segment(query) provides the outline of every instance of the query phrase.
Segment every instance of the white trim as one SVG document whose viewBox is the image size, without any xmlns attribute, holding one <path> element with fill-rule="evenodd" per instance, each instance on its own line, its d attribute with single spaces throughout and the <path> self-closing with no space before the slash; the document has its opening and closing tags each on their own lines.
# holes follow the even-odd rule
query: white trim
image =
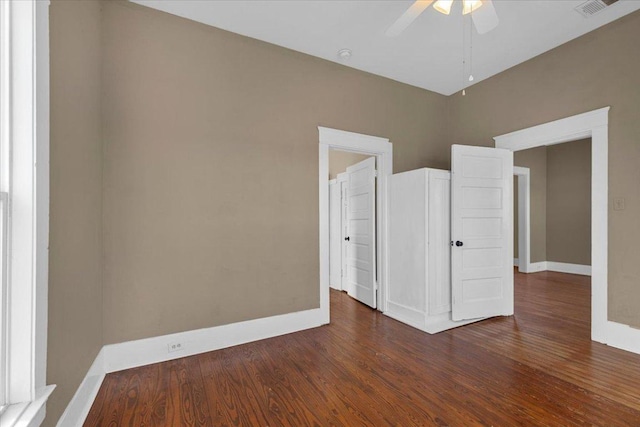
<svg viewBox="0 0 640 427">
<path fill-rule="evenodd" d="M 54 386 L 46 386 L 48 282 L 49 186 L 49 1 L 4 1 L 2 7 L 4 38 L 7 43 L 2 45 L 3 68 L 8 65 L 8 74 L 2 73 L 2 101 L 0 155 L 7 156 L 10 165 L 4 165 L 0 182 L 1 190 L 8 193 L 9 218 L 7 248 L 9 259 L 7 270 L 7 377 L 2 379 L 8 381 L 7 402 L 22 408 L 27 402 L 26 411 L 22 412 L 19 421 L 20 425 L 30 425 L 38 422 L 45 412 L 44 405 Z M 5 413 L 13 413 L 15 408 L 9 407 Z M 3 417 L 3 427 L 7 422 L 8 417 Z"/>
<path fill-rule="evenodd" d="M 104 348 L 101 349 L 82 382 L 57 423 L 58 427 L 82 427 L 83 424 L 98 393 L 106 374 L 104 367 Z"/>
<path fill-rule="evenodd" d="M 329 150 L 334 149 L 376 156 L 376 166 L 378 173 L 376 193 L 377 249 L 378 286 L 377 307 L 380 311 L 385 311 L 385 300 L 386 286 L 388 282 L 388 252 L 386 244 L 388 233 L 387 220 L 388 216 L 387 195 L 387 186 L 388 178 L 393 172 L 393 160 L 392 145 L 388 139 L 322 127 L 318 127 L 319 135 L 319 249 L 320 281 L 320 307 L 327 324 L 330 318 L 329 293 L 329 196 L 328 186 L 329 166 Z"/>
<path fill-rule="evenodd" d="M 195 330 L 115 344 L 103 346 L 104 360 L 104 369 L 106 373 L 137 367 L 216 350 L 282 335 L 316 327 L 326 324 L 321 308 L 251 320 L 209 328 Z M 168 346 L 173 343 L 180 343 L 183 350 L 168 353 Z"/>
<path fill-rule="evenodd" d="M 36 392 L 35 398 L 29 402 L 10 405 L 2 415 L 0 422 L 0 427 L 37 427 L 43 422 L 46 412 L 46 403 L 49 397 L 55 388 L 55 384 L 39 388 Z"/>
<path fill-rule="evenodd" d="M 82 427 L 106 374 L 118 371 L 194 355 L 296 332 L 324 325 L 324 314 L 319 308 L 304 311 L 257 319 L 214 327 L 125 342 L 117 344 L 105 345 L 98 354 L 92 365 L 57 424 L 60 427 Z M 180 343 L 183 350 L 168 352 L 169 344 Z"/>
<path fill-rule="evenodd" d="M 389 301 L 389 309 L 384 314 L 389 317 L 415 328 L 430 334 L 434 334 L 462 326 L 481 321 L 486 319 L 484 317 L 457 321 L 451 320 L 451 312 L 443 313 L 436 315 L 425 316 L 424 312 Z"/>
<path fill-rule="evenodd" d="M 530 248 L 530 168 L 514 166 L 514 175 L 518 176 L 518 252 L 518 264 L 513 264 L 518 266 L 519 272 L 526 273 L 531 273 Z"/>
<path fill-rule="evenodd" d="M 620 329 L 609 321 L 607 312 L 608 308 L 608 114 L 610 107 L 600 109 L 515 132 L 494 138 L 496 147 L 517 151 L 534 147 L 550 145 L 591 137 L 592 141 L 592 222 L 591 226 L 592 236 L 592 318 L 591 338 L 596 341 L 623 348 L 615 333 Z"/>
<path fill-rule="evenodd" d="M 591 271 L 592 269 L 590 265 L 584 265 L 567 263 L 548 261 L 546 263 L 546 269 L 549 271 L 565 273 L 582 275 L 591 276 Z"/>
<path fill-rule="evenodd" d="M 36 141 L 35 175 L 36 187 L 36 239 L 35 243 L 36 263 L 35 279 L 37 288 L 35 301 L 36 309 L 35 336 L 35 377 L 36 387 L 45 387 L 47 380 L 46 368 L 47 364 L 48 313 L 49 242 L 50 170 L 50 68 L 49 45 L 49 0 L 36 1 L 35 15 L 36 19 L 35 26 L 36 79 L 35 83 L 36 91 L 35 113 Z"/>
<path fill-rule="evenodd" d="M 534 273 L 538 272 L 547 271 L 547 261 L 543 261 L 541 262 L 530 263 L 528 273 Z"/>
<path fill-rule="evenodd" d="M 513 266 L 517 266 L 515 267 L 519 266 L 519 260 L 518 258 L 514 258 L 513 261 Z"/>
<path fill-rule="evenodd" d="M 636 329 L 626 325 L 611 321 L 608 321 L 606 327 L 607 344 L 613 347 L 640 354 L 640 329 Z"/>
<path fill-rule="evenodd" d="M 608 112 L 611 107 L 605 107 L 600 109 L 561 119 L 525 129 L 494 137 L 496 148 L 503 148 L 508 149 L 514 152 L 536 147 L 553 145 L 592 137 L 593 130 L 602 126 L 608 126 Z"/>
</svg>

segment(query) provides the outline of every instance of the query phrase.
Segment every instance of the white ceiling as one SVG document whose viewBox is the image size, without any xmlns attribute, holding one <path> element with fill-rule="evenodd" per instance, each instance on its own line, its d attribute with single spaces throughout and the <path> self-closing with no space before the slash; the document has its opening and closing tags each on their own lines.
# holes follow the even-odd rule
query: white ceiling
<svg viewBox="0 0 640 427">
<path fill-rule="evenodd" d="M 483 36 L 474 31 L 470 42 L 470 23 L 468 16 L 463 19 L 458 7 L 449 16 L 438 13 L 431 6 L 400 36 L 393 38 L 385 36 L 385 30 L 414 2 L 410 0 L 380 1 L 339 1 L 335 0 L 307 1 L 280 0 L 274 1 L 238 0 L 234 1 L 170 0 L 130 0 L 137 3 L 223 29 L 278 45 L 446 95 L 454 93 L 469 85 L 467 80 L 470 63 L 476 83 L 639 9 L 640 0 L 621 0 L 590 18 L 585 18 L 573 9 L 585 0 L 493 0 L 500 22 L 498 27 Z M 345 63 L 338 59 L 337 52 L 344 48 L 352 49 L 354 55 Z M 463 46 L 463 27 L 466 31 L 465 54 L 467 65 L 466 78 L 462 70 Z M 472 44 L 472 61 L 468 55 Z"/>
</svg>

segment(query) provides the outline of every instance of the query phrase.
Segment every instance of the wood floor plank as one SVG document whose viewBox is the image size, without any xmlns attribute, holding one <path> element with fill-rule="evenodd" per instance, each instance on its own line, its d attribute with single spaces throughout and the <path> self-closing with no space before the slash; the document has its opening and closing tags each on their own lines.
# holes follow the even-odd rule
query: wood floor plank
<svg viewBox="0 0 640 427">
<path fill-rule="evenodd" d="M 226 349 L 107 375 L 84 425 L 88 427 L 101 426 L 508 426 L 640 426 L 640 356 L 590 341 L 590 277 L 543 272 L 528 275 L 516 274 L 515 316 L 490 319 L 435 335 L 429 335 L 387 317 L 338 292 L 331 291 L 331 325 Z"/>
</svg>

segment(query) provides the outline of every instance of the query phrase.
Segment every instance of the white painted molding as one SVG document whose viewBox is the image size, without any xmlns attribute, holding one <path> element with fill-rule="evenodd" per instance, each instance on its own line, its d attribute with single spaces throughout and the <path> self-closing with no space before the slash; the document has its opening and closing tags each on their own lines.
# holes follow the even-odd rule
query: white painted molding
<svg viewBox="0 0 640 427">
<path fill-rule="evenodd" d="M 329 169 L 329 150 L 334 149 L 376 156 L 376 167 L 378 174 L 378 178 L 376 182 L 376 217 L 377 227 L 376 260 L 378 268 L 377 285 L 378 290 L 377 305 L 378 310 L 386 311 L 386 297 L 388 278 L 388 250 L 386 242 L 388 241 L 388 209 L 387 192 L 388 178 L 393 172 L 393 152 L 392 145 L 388 139 L 323 127 L 319 127 L 319 226 L 320 308 L 326 317 L 327 324 L 330 316 L 329 297 L 329 187 L 328 183 Z"/>
<path fill-rule="evenodd" d="M 57 427 L 82 427 L 83 424 L 97 395 L 105 376 L 104 361 L 104 346 L 98 354 L 73 397 L 60 418 L 57 423 Z"/>
<path fill-rule="evenodd" d="M 519 267 L 519 260 L 518 258 L 514 258 L 513 261 L 513 265 L 517 267 L 518 265 Z"/>
<path fill-rule="evenodd" d="M 582 275 L 591 276 L 591 270 L 592 270 L 590 265 L 584 265 L 567 263 L 548 261 L 546 262 L 547 270 L 549 271 L 565 273 Z"/>
<path fill-rule="evenodd" d="M 530 232 L 530 169 L 526 167 L 522 167 L 514 166 L 514 175 L 518 176 L 518 256 L 518 271 L 524 273 L 531 273 L 530 250 L 530 241 L 531 243 Z"/>
<path fill-rule="evenodd" d="M 318 126 L 319 136 L 319 140 L 321 144 L 326 144 L 338 149 L 349 150 L 349 149 L 366 154 L 370 152 L 382 152 L 391 151 L 391 146 L 389 139 L 330 128 Z"/>
<path fill-rule="evenodd" d="M 587 265 L 574 264 L 549 261 L 541 261 L 543 262 L 530 263 L 530 267 L 528 273 L 535 273 L 545 271 L 549 271 L 590 276 L 591 276 L 591 266 Z M 519 260 L 520 259 L 514 258 L 514 266 L 518 266 Z"/>
<path fill-rule="evenodd" d="M 591 137 L 592 145 L 592 182 L 591 186 L 592 214 L 591 230 L 592 240 L 592 279 L 591 336 L 592 340 L 615 346 L 619 344 L 615 334 L 617 329 L 610 327 L 608 317 L 608 156 L 608 114 L 610 107 L 605 107 L 600 109 L 500 136 L 494 137 L 496 147 L 517 151 L 534 147 L 551 145 Z"/>
<path fill-rule="evenodd" d="M 322 311 L 318 308 L 304 311 L 257 319 L 219 326 L 115 344 L 103 346 L 104 358 L 104 369 L 106 373 L 137 367 L 216 350 L 282 335 L 316 327 L 326 324 Z M 183 349 L 169 353 L 168 346 L 174 343 L 180 343 Z"/>
<path fill-rule="evenodd" d="M 0 426 L 5 427 L 39 427 L 44 420 L 46 413 L 46 403 L 49 397 L 55 388 L 55 384 L 41 387 L 36 390 L 34 399 L 30 401 L 26 402 L 9 405 L 0 417 Z"/>
<path fill-rule="evenodd" d="M 547 270 L 547 261 L 543 261 L 541 262 L 530 263 L 528 273 L 533 273 L 545 271 Z"/>
<path fill-rule="evenodd" d="M 9 404 L 2 421 L 8 423 L 6 414 L 15 406 L 21 412 L 20 425 L 28 425 L 44 413 L 44 409 L 40 409 L 53 388 L 46 385 L 48 296 L 49 188 L 49 1 L 1 1 L 0 6 L 1 31 L 0 40 L 0 143 L 0 156 L 3 160 L 0 172 L 0 191 L 8 193 L 6 282 L 1 296 L 3 317 L 0 321 L 0 339 L 4 340 L 2 347 L 0 377 L 0 400 Z"/>
<path fill-rule="evenodd" d="M 82 427 L 106 374 L 113 372 L 208 352 L 313 328 L 326 324 L 322 310 L 314 309 L 257 319 L 225 325 L 149 338 L 104 346 L 100 351 L 75 394 L 57 424 L 58 427 Z M 169 352 L 169 344 L 181 343 L 183 350 Z"/>
<path fill-rule="evenodd" d="M 606 344 L 613 347 L 640 354 L 640 329 L 633 328 L 629 326 L 612 321 L 608 321 L 606 325 L 606 333 L 608 341 Z"/>
<path fill-rule="evenodd" d="M 608 126 L 608 113 L 611 107 L 605 107 L 600 109 L 573 116 L 495 137 L 494 138 L 496 148 L 504 148 L 514 151 L 518 151 L 530 148 L 552 145 L 591 137 L 593 129 L 602 126 Z"/>
</svg>

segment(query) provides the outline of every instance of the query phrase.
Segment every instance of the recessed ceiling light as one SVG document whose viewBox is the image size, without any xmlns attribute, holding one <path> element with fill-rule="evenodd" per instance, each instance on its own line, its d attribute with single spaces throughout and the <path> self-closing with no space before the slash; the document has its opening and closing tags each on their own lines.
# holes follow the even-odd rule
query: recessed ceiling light
<svg viewBox="0 0 640 427">
<path fill-rule="evenodd" d="M 345 49 L 347 48 L 339 50 L 337 54 L 339 59 L 344 61 L 349 60 L 352 55 L 352 51 L 349 49 Z"/>
</svg>

